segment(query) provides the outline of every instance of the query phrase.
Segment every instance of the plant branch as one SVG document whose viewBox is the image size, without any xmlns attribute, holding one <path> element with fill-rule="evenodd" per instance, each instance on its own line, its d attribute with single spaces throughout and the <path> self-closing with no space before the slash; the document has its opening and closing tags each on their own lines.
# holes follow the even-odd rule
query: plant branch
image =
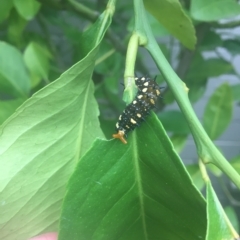
<svg viewBox="0 0 240 240">
<path fill-rule="evenodd" d="M 142 1 L 134 0 L 135 4 L 135 11 L 138 12 L 136 21 L 137 29 L 138 33 L 143 37 L 147 38 L 147 43 L 144 45 L 150 53 L 161 71 L 167 82 L 169 87 L 173 93 L 178 104 L 186 119 L 188 123 L 194 139 L 195 143 L 197 147 L 197 151 L 199 156 L 205 164 L 210 163 L 214 164 L 227 174 L 230 179 L 240 188 L 240 176 L 236 171 L 223 156 L 210 139 L 199 121 L 194 111 L 188 98 L 188 89 L 185 83 L 181 81 L 181 80 L 173 70 L 160 49 L 154 37 L 145 14 L 145 10 Z"/>
<path fill-rule="evenodd" d="M 96 11 L 94 11 L 80 3 L 74 0 L 68 0 L 69 4 L 71 5 L 72 9 L 83 16 L 90 21 L 93 22 L 100 16 L 100 13 Z M 106 36 L 118 52 L 125 54 L 126 50 L 126 48 L 121 39 L 109 28 L 106 34 Z M 147 68 L 146 67 L 140 59 L 137 59 L 136 62 L 139 69 L 143 74 L 147 74 L 148 72 Z"/>
<path fill-rule="evenodd" d="M 94 21 L 98 18 L 100 14 L 98 13 L 100 12 L 94 11 L 93 10 L 74 0 L 68 0 L 69 4 L 71 5 L 74 10 L 81 14 L 87 19 L 93 22 Z"/>
</svg>

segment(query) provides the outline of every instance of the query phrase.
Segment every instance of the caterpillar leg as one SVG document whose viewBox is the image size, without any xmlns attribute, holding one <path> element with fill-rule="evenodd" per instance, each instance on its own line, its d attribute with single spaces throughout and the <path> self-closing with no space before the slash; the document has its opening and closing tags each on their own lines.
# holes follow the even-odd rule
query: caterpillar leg
<svg viewBox="0 0 240 240">
<path fill-rule="evenodd" d="M 125 138 L 124 139 L 125 132 L 120 130 L 119 130 L 117 134 L 113 134 L 113 136 L 112 134 L 113 138 L 117 138 L 121 140 L 123 142 L 121 143 L 127 144 L 127 142 Z"/>
</svg>

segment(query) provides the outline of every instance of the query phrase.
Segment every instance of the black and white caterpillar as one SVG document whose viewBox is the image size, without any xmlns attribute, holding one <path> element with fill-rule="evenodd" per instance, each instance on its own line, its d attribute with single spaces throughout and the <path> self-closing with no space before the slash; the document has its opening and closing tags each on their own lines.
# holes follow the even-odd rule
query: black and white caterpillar
<svg viewBox="0 0 240 240">
<path fill-rule="evenodd" d="M 159 87 L 155 80 L 147 77 L 143 77 L 139 78 L 135 78 L 135 82 L 137 87 L 138 87 L 138 91 L 136 96 L 134 100 L 130 103 L 119 117 L 119 121 L 116 124 L 116 129 L 117 133 L 112 136 L 121 140 L 125 145 L 127 142 L 125 138 L 129 132 L 133 130 L 142 123 L 153 108 L 154 108 L 157 101 L 160 96 L 160 91 L 161 87 Z"/>
</svg>

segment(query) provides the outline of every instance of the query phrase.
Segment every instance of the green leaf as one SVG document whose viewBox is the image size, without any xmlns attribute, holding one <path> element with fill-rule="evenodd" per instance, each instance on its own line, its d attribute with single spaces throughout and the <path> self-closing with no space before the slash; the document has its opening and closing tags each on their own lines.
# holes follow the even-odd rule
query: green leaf
<svg viewBox="0 0 240 240">
<path fill-rule="evenodd" d="M 224 18 L 228 18 L 236 16 L 240 14 L 240 5 L 234 0 L 220 0 L 222 1 L 216 0 L 192 0 L 191 3 L 190 9 L 191 15 L 194 19 L 207 22 L 212 21 L 217 21 Z"/>
<path fill-rule="evenodd" d="M 201 82 L 206 79 L 206 78 L 219 76 L 230 72 L 234 70 L 233 69 L 232 64 L 222 59 L 217 58 L 205 59 L 200 55 L 202 54 L 197 54 L 194 58 L 189 71 L 188 72 L 186 77 L 187 81 L 193 81 Z"/>
<path fill-rule="evenodd" d="M 185 147 L 188 135 L 180 134 L 173 134 L 170 138 L 172 143 L 174 147 L 174 150 L 178 153 L 180 153 L 183 149 Z"/>
<path fill-rule="evenodd" d="M 239 55 L 240 51 L 239 41 L 238 39 L 234 40 L 236 39 L 227 39 L 229 40 L 224 40 L 223 44 L 222 46 L 228 50 L 233 56 L 238 55 Z"/>
<path fill-rule="evenodd" d="M 23 32 L 24 29 L 27 23 L 27 21 L 19 15 L 16 11 L 17 10 L 12 10 L 11 13 L 8 24 L 8 37 L 11 42 L 16 44 L 19 47 L 21 47 L 22 43 L 22 39 L 24 35 Z"/>
<path fill-rule="evenodd" d="M 0 101 L 0 126 L 12 113 L 13 115 L 14 111 L 25 101 L 22 99 L 15 99 L 17 100 L 12 100 Z"/>
<path fill-rule="evenodd" d="M 233 207 L 229 206 L 228 206 L 224 208 L 224 210 L 226 214 L 233 226 L 236 231 L 239 232 L 239 227 L 238 218 L 236 213 Z"/>
<path fill-rule="evenodd" d="M 27 20 L 31 20 L 37 13 L 40 8 L 41 4 L 38 1 L 34 0 L 13 0 L 14 4 L 15 7 L 18 12 L 23 18 Z"/>
<path fill-rule="evenodd" d="M 31 74 L 32 84 L 33 87 L 37 85 L 41 79 L 43 79 L 47 82 L 48 82 L 49 64 L 49 60 L 51 57 L 51 55 L 47 48 L 35 42 L 30 42 L 25 50 L 24 55 L 24 60 Z"/>
<path fill-rule="evenodd" d="M 178 0 L 166 0 L 162 1 L 154 0 L 144 0 L 144 4 L 146 8 L 164 27 L 172 34 L 178 39 L 180 40 L 182 44 L 190 49 L 194 49 L 196 42 L 195 30 L 193 25 L 190 19 L 184 12 Z"/>
<path fill-rule="evenodd" d="M 240 174 L 240 155 L 236 157 L 232 160 L 231 160 L 230 164 L 231 162 L 231 164 L 238 173 Z"/>
<path fill-rule="evenodd" d="M 0 0 L 0 23 L 6 19 L 9 15 L 10 11 L 13 6 L 13 0 Z"/>
<path fill-rule="evenodd" d="M 92 27 L 93 39 L 99 39 L 87 47 L 92 50 L 83 59 L 61 75 L 60 78 L 50 84 L 35 94 L 20 107 L 2 126 L 0 130 L 0 197 L 1 201 L 0 218 L 0 235 L 4 240 L 21 239 L 27 239 L 44 231 L 56 231 L 60 214 L 60 209 L 65 190 L 66 183 L 80 157 L 85 153 L 96 137 L 103 137 L 102 131 L 100 130 L 98 118 L 99 113 L 97 103 L 94 97 L 94 86 L 91 80 L 93 70 L 98 51 L 99 44 L 110 23 L 111 9 L 99 17 L 99 19 Z M 86 36 L 90 37 L 88 31 Z"/>
<path fill-rule="evenodd" d="M 167 131 L 172 132 L 178 134 L 188 134 L 190 131 L 186 121 L 184 117 L 180 111 L 179 111 L 169 110 L 171 111 L 166 111 L 162 112 L 158 115 L 164 127 Z"/>
<path fill-rule="evenodd" d="M 27 97 L 29 93 L 30 89 L 30 81 L 29 76 L 26 70 L 22 56 L 19 50 L 8 44 L 0 41 L 0 92 L 3 92 L 9 94 L 13 96 L 22 97 Z"/>
<path fill-rule="evenodd" d="M 225 43 L 225 41 L 223 42 L 220 36 L 220 35 L 213 31 L 208 31 L 208 33 L 207 33 L 202 41 L 200 46 L 198 46 L 202 49 L 200 50 L 214 50 L 216 47 L 221 46 Z"/>
<path fill-rule="evenodd" d="M 201 189 L 203 188 L 205 184 L 203 180 L 201 172 L 198 164 L 190 164 L 192 165 L 187 165 L 186 168 L 190 175 L 193 181 L 193 182 L 195 185 L 199 190 L 203 190 Z"/>
<path fill-rule="evenodd" d="M 229 85 L 225 83 L 218 87 L 210 98 L 207 104 L 204 112 L 203 121 L 203 125 L 210 138 L 214 140 L 218 138 L 225 130 L 229 124 L 231 120 L 232 116 L 232 110 L 233 106 L 231 89 Z"/>
<path fill-rule="evenodd" d="M 231 88 L 233 96 L 233 100 L 238 101 L 240 100 L 240 84 L 234 84 L 236 85 L 231 85 Z"/>
<path fill-rule="evenodd" d="M 211 240 L 236 239 L 238 238 L 237 234 L 233 228 L 222 207 L 211 185 L 210 181 L 208 181 L 207 184 L 207 214 L 208 220 L 207 235 L 206 240 Z"/>
<path fill-rule="evenodd" d="M 119 140 L 105 141 L 97 140 L 93 146 L 81 160 L 70 180 L 67 189 L 67 194 L 64 200 L 60 226 L 59 240 L 67 239 L 110 240 L 147 239 L 151 240 L 162 239 L 204 239 L 206 228 L 205 201 L 193 185 L 184 167 L 177 154 L 173 151 L 173 147 L 156 116 L 152 114 L 142 126 L 129 135 L 128 144 L 124 145 Z"/>
</svg>

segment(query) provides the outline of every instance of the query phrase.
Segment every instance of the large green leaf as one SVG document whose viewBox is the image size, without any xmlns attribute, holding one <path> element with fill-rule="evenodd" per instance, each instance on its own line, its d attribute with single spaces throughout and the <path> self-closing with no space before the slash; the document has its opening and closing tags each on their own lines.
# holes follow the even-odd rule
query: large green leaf
<svg viewBox="0 0 240 240">
<path fill-rule="evenodd" d="M 24 64 L 23 58 L 19 50 L 8 44 L 4 42 L 0 42 L 0 92 L 4 91 L 4 93 L 7 93 L 13 96 L 16 96 L 25 97 L 29 94 L 30 88 L 30 80 L 26 68 Z"/>
<path fill-rule="evenodd" d="M 193 18 L 197 20 L 204 21 L 216 21 L 224 18 L 228 18 L 236 16 L 240 14 L 240 5 L 234 0 L 220 0 L 222 1 L 216 0 L 192 0 L 191 3 L 190 11 Z"/>
<path fill-rule="evenodd" d="M 232 98 L 232 94 L 230 86 L 226 83 L 225 83 L 218 87 L 210 98 L 205 109 L 204 115 L 203 118 L 203 124 L 206 131 L 211 139 L 215 139 L 217 138 L 222 134 L 229 124 L 231 120 L 232 116 L 232 111 L 233 105 Z"/>
<path fill-rule="evenodd" d="M 146 8 L 164 27 L 172 34 L 181 41 L 182 44 L 191 49 L 193 49 L 196 43 L 195 29 L 190 19 L 185 13 L 181 6 L 181 5 L 178 0 L 144 0 L 144 4 Z"/>
<path fill-rule="evenodd" d="M 2 126 L 0 130 L 0 197 L 1 201 L 0 210 L 0 234 L 1 238 L 6 240 L 19 239 L 26 239 L 43 231 L 55 231 L 59 217 L 61 204 L 65 191 L 65 186 L 68 179 L 80 157 L 84 154 L 96 137 L 104 137 L 99 127 L 98 116 L 99 113 L 96 101 L 94 97 L 94 88 L 91 77 L 98 51 L 98 45 L 110 23 L 110 16 L 109 12 L 100 16 L 99 21 L 89 29 L 93 34 L 92 38 L 99 40 L 88 46 L 91 51 L 79 62 L 64 73 L 55 81 L 35 94 L 18 109 L 16 113 L 9 118 Z M 91 35 L 87 32 L 88 37 Z"/>
<path fill-rule="evenodd" d="M 10 118 L 10 114 L 11 116 L 17 108 L 18 107 L 25 101 L 22 99 L 16 99 L 14 100 L 10 100 L 0 101 L 0 126 L 9 116 Z"/>
<path fill-rule="evenodd" d="M 207 235 L 206 240 L 221 240 L 225 239 L 228 240 L 238 239 L 238 235 L 235 231 L 225 213 L 211 185 L 211 181 L 207 181 L 207 214 L 208 220 Z"/>
<path fill-rule="evenodd" d="M 173 147 L 156 116 L 152 114 L 142 126 L 131 133 L 126 146 L 117 140 L 107 141 L 97 140 L 93 146 L 81 160 L 72 176 L 68 185 L 66 197 L 64 201 L 60 225 L 59 240 L 69 239 L 74 240 L 80 239 L 97 240 L 131 240 L 136 239 L 141 240 L 174 239 L 204 239 L 206 228 L 205 201 L 193 185 L 181 161 L 174 151 Z"/>
</svg>

